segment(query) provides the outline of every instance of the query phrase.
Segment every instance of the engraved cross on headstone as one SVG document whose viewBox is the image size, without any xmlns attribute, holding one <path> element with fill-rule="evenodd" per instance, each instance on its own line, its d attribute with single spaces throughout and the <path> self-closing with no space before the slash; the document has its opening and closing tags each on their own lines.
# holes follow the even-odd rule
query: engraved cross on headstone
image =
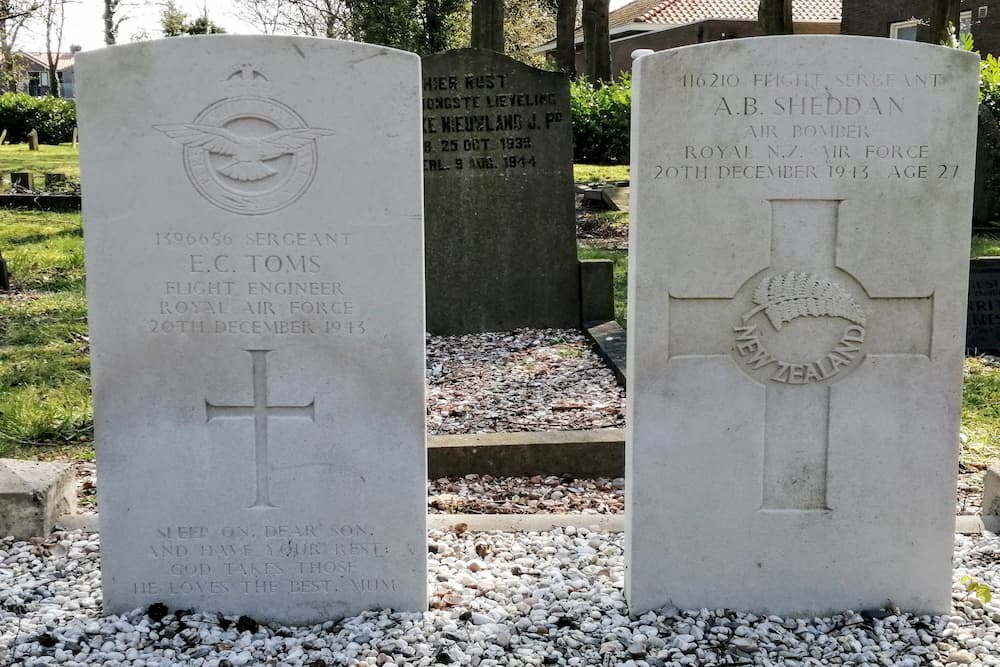
<svg viewBox="0 0 1000 667">
<path fill-rule="evenodd" d="M 221 405 L 213 404 L 206 399 L 206 423 L 222 419 L 239 419 L 248 418 L 254 420 L 256 481 L 255 501 L 248 509 L 277 509 L 270 499 L 269 475 L 270 469 L 268 454 L 268 419 L 273 418 L 297 418 L 315 421 L 315 400 L 304 406 L 288 406 L 272 405 L 268 404 L 266 355 L 271 350 L 247 350 L 252 358 L 253 404 L 248 406 Z"/>
<path fill-rule="evenodd" d="M 765 384 L 762 485 L 760 510 L 828 511 L 828 465 L 831 415 L 835 403 L 834 384 L 854 371 L 868 356 L 912 354 L 930 358 L 930 318 L 933 305 L 933 294 L 914 297 L 876 296 L 872 285 L 863 285 L 838 262 L 841 200 L 805 200 L 771 199 L 771 246 L 768 267 L 749 279 L 735 294 L 670 294 L 669 358 L 726 356 L 745 369 L 749 380 Z M 801 325 L 822 318 L 839 321 L 841 334 L 825 341 L 824 351 L 813 360 L 803 350 L 817 347 L 814 340 L 781 339 L 781 351 L 769 350 L 759 331 L 773 332 L 789 322 L 773 312 L 750 319 L 771 303 L 776 311 L 802 318 Z M 779 283 L 778 296 L 769 296 L 767 288 Z M 799 298 L 804 294 L 821 298 Z"/>
</svg>

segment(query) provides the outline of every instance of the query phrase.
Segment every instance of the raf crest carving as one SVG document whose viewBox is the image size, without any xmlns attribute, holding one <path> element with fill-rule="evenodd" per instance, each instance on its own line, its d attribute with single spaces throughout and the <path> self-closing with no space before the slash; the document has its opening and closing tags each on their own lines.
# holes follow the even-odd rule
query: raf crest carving
<svg viewBox="0 0 1000 667">
<path fill-rule="evenodd" d="M 214 205 L 231 212 L 246 215 L 260 215 L 275 212 L 291 204 L 306 192 L 313 181 L 317 165 L 317 139 L 335 133 L 330 129 L 308 127 L 305 121 L 290 107 L 273 99 L 259 95 L 271 85 L 266 76 L 251 65 L 245 64 L 227 77 L 227 83 L 238 95 L 215 102 L 206 108 L 190 123 L 155 125 L 156 129 L 183 146 L 183 160 L 189 180 L 198 192 Z"/>
</svg>

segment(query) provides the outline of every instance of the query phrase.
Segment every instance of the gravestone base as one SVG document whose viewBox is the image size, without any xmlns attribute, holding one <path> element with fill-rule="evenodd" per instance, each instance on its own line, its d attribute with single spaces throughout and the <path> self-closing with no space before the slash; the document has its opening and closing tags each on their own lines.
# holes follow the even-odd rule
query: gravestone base
<svg viewBox="0 0 1000 667">
<path fill-rule="evenodd" d="M 23 539 L 47 535 L 52 529 L 57 518 L 74 512 L 76 508 L 75 476 L 71 465 L 67 464 L 1 459 L 0 464 L 0 535 Z"/>
<path fill-rule="evenodd" d="M 613 277 L 613 261 L 604 259 L 579 260 L 580 285 L 581 319 L 585 326 L 591 322 L 605 322 L 615 319 Z"/>
</svg>

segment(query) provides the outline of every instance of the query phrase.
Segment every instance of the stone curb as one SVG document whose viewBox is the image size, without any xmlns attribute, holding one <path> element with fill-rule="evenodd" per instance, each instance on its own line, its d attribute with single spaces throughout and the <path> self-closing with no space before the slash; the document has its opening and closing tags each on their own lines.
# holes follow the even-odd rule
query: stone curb
<svg viewBox="0 0 1000 667">
<path fill-rule="evenodd" d="M 428 529 L 449 530 L 464 523 L 463 531 L 478 532 L 494 531 L 507 532 L 538 532 L 571 526 L 598 532 L 624 532 L 625 516 L 621 514 L 591 514 L 574 513 L 570 514 L 432 514 L 427 515 Z M 956 534 L 981 534 L 985 531 L 1000 534 L 1000 516 L 984 516 L 962 515 L 956 517 Z M 98 514 L 85 515 L 65 515 L 56 520 L 56 527 L 65 530 L 79 530 L 98 532 Z"/>
<path fill-rule="evenodd" d="M 602 429 L 583 431 L 498 433 L 463 435 L 429 436 L 427 442 L 429 479 L 472 474 L 486 474 L 498 476 L 568 475 L 581 478 L 611 477 L 624 477 L 624 447 L 625 433 L 623 429 Z"/>
</svg>

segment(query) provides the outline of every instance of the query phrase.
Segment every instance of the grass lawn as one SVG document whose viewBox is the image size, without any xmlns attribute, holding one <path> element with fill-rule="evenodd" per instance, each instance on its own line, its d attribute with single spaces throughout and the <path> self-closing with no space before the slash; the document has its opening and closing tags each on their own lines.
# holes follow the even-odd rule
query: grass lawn
<svg viewBox="0 0 1000 667">
<path fill-rule="evenodd" d="M 1000 256 L 1000 235 L 990 235 L 978 235 L 972 237 L 971 257 L 995 257 Z"/>
<path fill-rule="evenodd" d="M 71 144 L 49 145 L 41 145 L 38 151 L 32 151 L 28 150 L 27 142 L 22 144 L 4 145 L 0 146 L 0 174 L 4 175 L 4 180 L 8 180 L 10 172 L 28 171 L 33 173 L 37 188 L 44 184 L 44 173 L 61 173 L 67 175 L 71 180 L 79 181 L 79 156 L 78 149 Z"/>
<path fill-rule="evenodd" d="M 0 295 L 0 456 L 31 457 L 91 457 L 92 422 L 81 222 L 79 214 L 10 211 L 0 210 L 0 249 L 7 263 L 14 292 Z"/>
<path fill-rule="evenodd" d="M 604 165 L 596 165 L 574 164 L 574 180 L 577 182 L 601 182 L 624 181 L 629 179 L 629 169 L 628 165 L 616 165 L 612 166 Z"/>
</svg>

